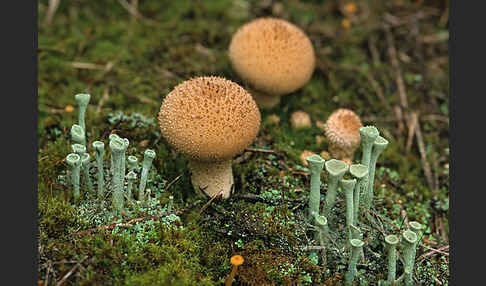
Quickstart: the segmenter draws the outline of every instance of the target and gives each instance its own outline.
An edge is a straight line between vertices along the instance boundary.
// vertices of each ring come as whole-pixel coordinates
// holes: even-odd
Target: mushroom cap
[[[219,161],[228,160],[253,142],[258,132],[261,120],[261,116],[257,106],[250,94],[239,85],[229,80],[219,77],[211,76],[194,78],[183,82],[175,87],[164,99],[158,115],[158,121],[162,134],[171,146],[191,159],[201,161]]]
[[[242,79],[248,82],[253,88],[274,95],[282,95],[290,93],[302,87],[311,77],[315,67],[315,54],[311,42],[304,32],[296,26],[282,19],[270,18],[258,18],[242,26],[233,36],[229,49],[229,57],[233,67]]]
[[[291,114],[290,121],[292,128],[297,129],[303,128],[307,128],[312,126],[311,118],[310,118],[309,114],[301,110],[297,111],[296,111]]]
[[[242,264],[243,264],[244,260],[242,256],[240,255],[235,255],[231,257],[230,261],[232,265],[238,266]]]
[[[342,149],[355,149],[359,146],[361,139],[360,133],[359,129],[363,126],[359,116],[355,114],[352,110],[346,109],[336,109],[328,118],[325,124],[324,128],[324,132],[329,141],[331,145],[335,145],[340,147]]]

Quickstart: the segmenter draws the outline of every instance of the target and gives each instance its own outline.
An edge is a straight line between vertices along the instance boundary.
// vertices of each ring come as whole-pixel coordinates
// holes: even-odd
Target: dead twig
[[[276,151],[268,149],[252,148],[245,148],[245,151],[255,152],[259,152],[268,153],[279,154]]]
[[[182,177],[183,173],[182,173],[179,175],[173,180],[165,187],[165,191],[167,191],[170,187],[172,185]]]
[[[63,276],[61,280],[55,285],[58,286],[59,286],[63,284],[72,274],[80,265],[83,262],[89,257],[86,255],[67,273]]]
[[[59,5],[60,1],[61,0],[49,0],[48,9],[46,17],[43,23],[44,26],[50,25]]]
[[[444,246],[438,249],[434,249],[429,247],[425,245],[422,245],[422,246],[430,251],[423,254],[418,258],[418,261],[421,261],[427,257],[432,256],[430,255],[441,254],[447,256],[449,256],[448,249],[449,251],[449,245]],[[447,252],[444,251],[448,250],[447,251]]]
[[[154,21],[150,19],[146,18],[138,11],[137,6],[137,1],[132,1],[132,4],[129,3],[125,0],[118,0],[119,3],[135,18],[151,26],[157,26],[157,23]]]
[[[212,201],[218,197],[222,196],[223,192],[223,190],[220,191],[220,192],[214,195],[213,196],[201,209],[199,213],[199,214],[203,214],[201,213],[210,205]]]
[[[415,114],[411,117],[410,121],[410,125],[408,127],[408,137],[406,145],[406,153],[409,153],[413,142],[413,138],[415,133],[415,130],[418,124],[418,118],[417,114]]]
[[[438,193],[438,191],[437,186],[434,186],[434,183],[432,173],[429,162],[428,162],[426,154],[425,147],[422,136],[420,124],[417,124],[417,128],[415,130],[416,137],[419,150],[421,156],[421,160],[425,175],[426,175],[427,183],[432,192],[435,197]],[[412,112],[412,117],[418,117],[418,115],[415,111],[413,114]]]
[[[100,113],[103,105],[106,100],[108,100],[109,96],[109,88],[105,86],[103,95],[99,102],[97,107],[96,112],[98,114]]]

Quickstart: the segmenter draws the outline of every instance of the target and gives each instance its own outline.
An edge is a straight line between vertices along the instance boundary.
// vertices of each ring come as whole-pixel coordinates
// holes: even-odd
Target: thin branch
[[[437,186],[434,186],[434,183],[432,173],[429,162],[428,162],[426,154],[425,147],[422,136],[420,124],[418,124],[416,129],[415,130],[416,137],[419,150],[421,157],[422,164],[426,177],[428,185],[434,195],[438,194]],[[418,117],[418,115],[415,111],[413,114],[412,112],[412,117]]]
[[[86,255],[67,273],[63,276],[61,280],[55,285],[58,286],[59,286],[63,284],[72,274],[80,265],[83,262],[89,257]]]

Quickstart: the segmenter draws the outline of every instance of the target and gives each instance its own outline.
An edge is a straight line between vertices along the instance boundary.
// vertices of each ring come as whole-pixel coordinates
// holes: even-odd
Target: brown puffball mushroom
[[[275,18],[258,18],[242,26],[233,36],[229,48],[229,57],[233,67],[240,77],[252,87],[252,94],[260,108],[270,108],[280,103],[280,96],[296,91],[309,81],[315,68],[315,54],[310,40],[300,28],[284,20]]]
[[[229,80],[220,77],[210,76],[194,78],[183,82],[176,86],[164,99],[158,115],[158,121],[163,136],[172,147],[188,158],[192,184],[195,189],[201,190],[211,197],[221,194],[224,199],[229,198],[234,182],[232,168],[232,157],[243,150],[254,141],[259,130],[261,116],[257,106],[250,94],[239,85]]]
[[[302,111],[299,110],[292,113],[290,119],[290,123],[292,128],[295,129],[308,128],[312,126],[312,124],[310,116],[306,112]]]
[[[352,110],[346,109],[337,109],[329,116],[325,124],[324,132],[329,142],[329,151],[332,157],[339,160],[343,160],[348,162],[352,162],[353,154],[358,147],[361,139],[359,129],[363,126],[359,116],[355,114]]]

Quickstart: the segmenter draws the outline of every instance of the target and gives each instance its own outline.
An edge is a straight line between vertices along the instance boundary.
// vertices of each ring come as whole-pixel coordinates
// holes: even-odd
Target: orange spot
[[[352,1],[351,3],[349,3],[344,6],[344,10],[348,13],[350,14],[354,14],[356,12],[357,8],[356,3],[355,5]]]
[[[349,19],[347,18],[346,18],[342,20],[341,23],[342,27],[346,29],[349,29],[351,27],[351,23]]]
[[[71,112],[75,109],[74,108],[72,105],[68,105],[65,107],[65,111],[67,112]]]
[[[236,255],[232,256],[230,261],[232,265],[238,266],[242,264],[243,264],[244,260],[242,256],[240,255]]]

